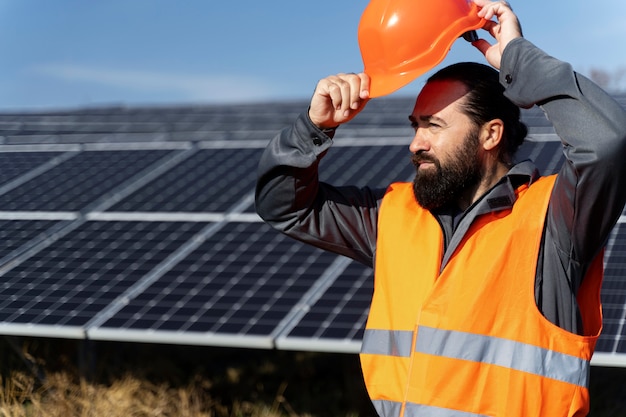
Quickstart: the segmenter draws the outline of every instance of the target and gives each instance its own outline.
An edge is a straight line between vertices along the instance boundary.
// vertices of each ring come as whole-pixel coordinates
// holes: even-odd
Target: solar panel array
[[[306,109],[306,101],[244,105],[135,108],[96,108],[67,111],[0,114],[0,259],[0,334],[104,340],[345,352],[358,353],[372,292],[373,271],[355,262],[296,242],[268,228],[254,212],[253,197],[258,159],[268,140]],[[338,184],[385,186],[393,181],[413,178],[407,146],[412,134],[407,118],[414,100],[406,98],[374,99],[360,116],[338,131],[334,146],[322,163],[322,179]],[[605,310],[605,331],[599,343],[596,364],[626,365],[626,221],[622,219],[611,235],[607,251],[605,283],[602,294]],[[544,174],[556,172],[563,162],[560,143],[539,108],[523,112],[532,135],[519,152],[519,159],[533,158]],[[626,107],[626,95],[617,97]]]

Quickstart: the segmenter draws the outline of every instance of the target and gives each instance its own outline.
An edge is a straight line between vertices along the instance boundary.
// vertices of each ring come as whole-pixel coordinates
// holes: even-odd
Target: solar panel
[[[179,222],[165,223],[141,222],[86,222],[65,235],[50,241],[38,251],[2,273],[0,288],[0,321],[5,329],[14,328],[19,324],[29,324],[33,335],[47,334],[46,328],[38,330],[37,325],[79,327],[83,326],[104,309],[127,289],[137,282],[198,232],[203,224]]]
[[[320,164],[320,180],[339,185],[352,185],[384,188],[392,182],[410,180],[414,173],[414,169],[410,162],[408,145],[395,145],[387,146],[383,145],[379,146],[339,146],[327,154]]]
[[[112,189],[130,178],[153,163],[166,156],[170,152],[165,150],[144,150],[142,151],[84,151],[69,159],[49,169],[40,175],[12,190],[0,195],[0,206],[3,210],[26,211],[53,211],[57,210],[72,211],[79,211],[95,201]]]
[[[272,335],[334,260],[336,256],[297,242],[276,233],[263,223],[227,223],[194,250],[178,262],[98,328],[91,332],[91,338],[109,338],[135,340],[141,334],[141,340],[158,340],[174,337],[181,343],[200,343],[250,347],[272,347]]]
[[[359,351],[373,290],[373,271],[369,268],[356,262],[350,261],[342,270],[337,272],[334,281],[318,294],[316,298],[297,323],[291,324],[276,341],[279,348],[298,350],[310,350],[314,346],[315,350],[324,351],[337,351],[354,353]]]
[[[239,200],[243,194],[248,193],[254,188],[259,149],[234,149],[202,149],[172,168],[110,208],[111,211],[151,211],[174,212],[178,211],[191,212],[225,212]]]
[[[21,248],[28,245],[28,243],[45,234],[48,230],[58,223],[52,220],[0,220],[0,266],[13,258],[11,255]]]
[[[621,223],[616,226],[611,236],[611,243],[608,248],[605,256],[606,260],[605,275],[602,288],[603,316],[604,331],[598,342],[597,351],[609,353],[626,353],[624,342],[626,339],[626,330],[625,326],[626,320],[626,286],[624,280],[626,276],[626,223]]]
[[[253,197],[257,160],[268,140],[306,109],[307,102],[165,108],[110,108],[23,114],[0,114],[5,143],[0,149],[0,160],[5,168],[0,178],[0,333],[109,340],[308,350],[357,353],[359,349],[373,287],[373,270],[355,262],[305,245],[273,231],[254,214]],[[394,181],[410,181],[414,174],[407,149],[413,132],[407,122],[414,98],[389,98],[372,100],[362,114],[337,132],[333,147],[321,163],[320,179],[339,185],[383,187]],[[626,287],[623,282],[626,253],[626,222],[622,219],[611,235],[607,248],[605,282],[602,292],[605,331],[598,343],[596,363],[626,366]],[[563,162],[562,146],[540,108],[523,111],[531,139],[522,145],[516,159],[534,159],[543,175],[557,172]]]
[[[562,146],[556,135],[551,135],[548,137],[552,140],[534,141],[525,141],[518,151],[516,156],[516,160],[521,161],[527,159],[529,159],[533,161],[539,170],[541,175],[549,175],[557,173],[565,159],[562,150]]]
[[[1,186],[14,179],[21,176],[43,164],[58,155],[60,154],[56,152],[2,152],[0,155],[0,166],[2,166],[2,170],[0,170],[0,186]]]

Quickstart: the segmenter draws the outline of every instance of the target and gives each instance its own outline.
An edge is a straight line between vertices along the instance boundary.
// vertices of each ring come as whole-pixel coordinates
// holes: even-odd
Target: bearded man
[[[370,79],[365,73],[332,75],[318,82],[308,111],[271,141],[260,160],[255,209],[268,224],[296,239],[352,258],[375,268],[374,292],[360,358],[368,392],[380,416],[583,416],[589,411],[588,378],[591,357],[602,326],[600,299],[604,245],[626,202],[626,111],[604,91],[563,62],[548,55],[523,38],[517,17],[504,1],[475,0],[481,17],[492,19],[484,28],[497,40],[493,45],[482,39],[473,43],[494,67],[472,63],[455,64],[436,73],[425,84],[408,119],[416,132],[409,146],[416,172],[413,183],[394,183],[385,190],[334,186],[318,181],[318,162],[330,148],[335,129],[358,114],[368,102]],[[541,177],[530,160],[513,164],[515,153],[527,134],[518,109],[539,105],[552,123],[563,144],[566,161],[557,175]]]

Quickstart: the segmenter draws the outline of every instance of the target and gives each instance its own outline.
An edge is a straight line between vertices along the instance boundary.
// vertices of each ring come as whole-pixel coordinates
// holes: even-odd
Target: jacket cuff
[[[303,146],[318,155],[326,151],[332,144],[332,139],[334,135],[334,130],[329,131],[318,128],[310,119],[307,112],[300,114],[295,124],[294,128],[303,143]]]

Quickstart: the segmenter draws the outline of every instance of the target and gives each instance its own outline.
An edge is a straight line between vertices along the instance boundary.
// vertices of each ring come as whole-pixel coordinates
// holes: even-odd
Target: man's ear
[[[484,151],[491,151],[497,148],[501,141],[504,133],[504,122],[500,119],[493,119],[483,124],[481,128],[481,141]]]

